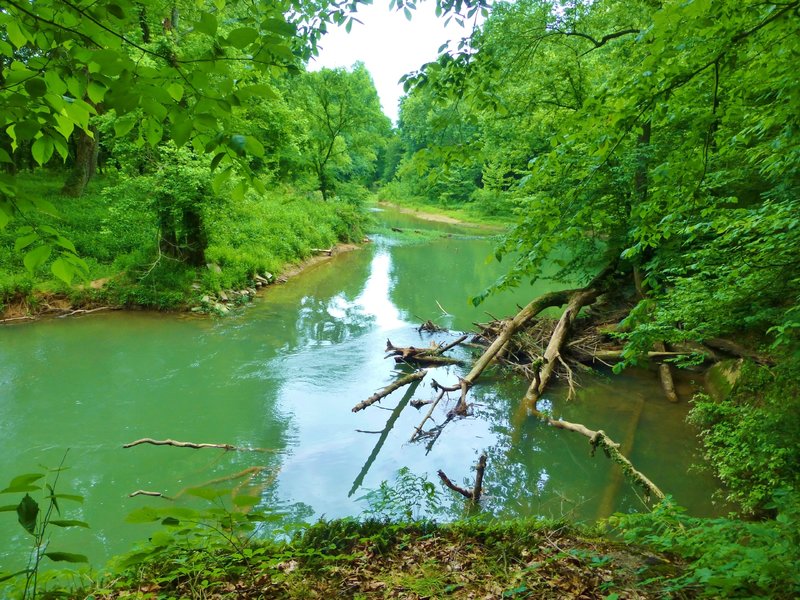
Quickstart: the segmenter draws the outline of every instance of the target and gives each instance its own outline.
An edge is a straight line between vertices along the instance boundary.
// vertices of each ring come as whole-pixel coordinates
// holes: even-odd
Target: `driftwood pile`
[[[410,404],[416,408],[429,407],[424,417],[411,436],[411,442],[427,438],[429,450],[449,422],[469,413],[469,392],[490,364],[507,364],[522,372],[531,383],[521,401],[528,414],[556,428],[580,434],[588,439],[591,456],[600,447],[607,457],[620,465],[625,476],[643,489],[647,498],[664,499],[664,493],[626,458],[617,443],[603,431],[593,429],[583,424],[554,419],[539,409],[538,404],[548,385],[558,378],[569,386],[569,399],[576,394],[576,372],[602,364],[609,365],[624,359],[623,350],[614,333],[630,309],[617,296],[608,302],[602,301],[624,288],[613,269],[609,268],[601,273],[585,287],[546,293],[533,300],[513,317],[475,325],[480,329],[468,345],[480,345],[482,353],[472,364],[470,371],[454,385],[444,387],[434,379],[431,384],[437,396],[431,400],[409,400],[413,393],[411,388],[404,398],[403,405]],[[762,362],[766,360],[727,340],[711,339],[704,342],[669,348],[658,342],[646,356],[647,360],[656,363],[665,396],[670,402],[678,402],[669,359],[684,357],[702,361],[719,361],[718,353],[750,358]],[[354,412],[377,402],[395,390],[412,383],[416,386],[433,367],[461,362],[443,355],[450,349],[466,342],[467,336],[462,336],[450,344],[432,344],[429,348],[397,347],[387,340],[387,356],[416,370],[352,408]],[[451,394],[458,398],[445,421],[426,430],[426,426],[439,402]],[[539,316],[545,309],[564,306],[564,311],[558,319]],[[418,331],[435,331],[433,324],[424,323]],[[467,496],[473,493],[462,489],[457,491]],[[641,289],[637,287],[639,298],[644,297]]]

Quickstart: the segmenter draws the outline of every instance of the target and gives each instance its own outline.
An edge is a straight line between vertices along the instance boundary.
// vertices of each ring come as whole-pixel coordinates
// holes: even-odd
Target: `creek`
[[[362,248],[335,256],[281,285],[270,286],[250,305],[223,319],[143,312],[102,313],[0,328],[0,436],[3,446],[0,486],[19,474],[57,465],[70,448],[57,491],[83,495],[83,504],[62,502],[63,518],[86,520],[91,529],[54,530],[51,549],[85,553],[96,567],[154,531],[153,526],[127,523],[124,516],[141,506],[162,506],[169,500],[128,495],[138,489],[173,495],[186,488],[263,466],[248,482],[259,489],[260,509],[282,511],[291,521],[358,515],[366,506],[362,496],[404,467],[437,483],[436,470],[443,469],[457,484],[471,479],[478,453],[487,452],[486,503],[500,516],[540,515],[588,520],[643,507],[636,493],[602,454],[590,459],[586,439],[516,415],[527,382],[500,370],[488,372],[471,393],[473,415],[450,423],[432,446],[408,440],[425,413],[407,405],[401,412],[390,411],[406,398],[402,389],[367,410],[353,414],[350,408],[397,378],[392,360],[383,358],[387,338],[397,345],[421,345],[455,339],[455,332],[470,330],[473,322],[508,315],[554,284],[544,280],[473,307],[467,300],[499,277],[501,266],[490,260],[493,241],[467,228],[420,221],[400,213],[384,212],[379,219],[386,225]],[[684,422],[689,403],[669,405],[651,371],[582,378],[577,401],[565,402],[566,391],[555,385],[540,404],[557,416],[603,430],[620,443],[636,467],[696,516],[716,513],[710,497],[715,485],[709,476],[688,469],[700,460],[694,432]],[[12,511],[0,514],[0,572],[23,567],[29,540]],[[121,445],[145,437],[261,448],[267,452],[229,452],[143,445],[124,450]],[[444,385],[455,383],[463,367],[438,368],[433,376]],[[430,335],[416,330],[426,318],[452,331]],[[416,389],[416,398],[431,398],[430,376]],[[20,494],[0,495],[0,506],[18,502]],[[456,399],[436,411],[439,424]],[[691,393],[686,382],[679,391],[685,401]],[[203,502],[184,494],[178,503]]]

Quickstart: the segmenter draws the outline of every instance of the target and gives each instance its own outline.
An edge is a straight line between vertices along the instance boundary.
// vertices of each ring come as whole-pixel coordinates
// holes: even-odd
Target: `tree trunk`
[[[99,149],[98,139],[99,135],[96,126],[90,126],[92,137],[81,129],[76,129],[74,134],[75,148],[75,155],[72,169],[61,191],[65,195],[72,197],[78,197],[82,195],[88,182],[95,173],[97,166],[97,160]]]

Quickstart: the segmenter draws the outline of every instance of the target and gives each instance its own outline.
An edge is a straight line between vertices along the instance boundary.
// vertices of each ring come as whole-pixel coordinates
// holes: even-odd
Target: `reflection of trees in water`
[[[318,298],[310,296],[306,296],[301,299],[296,321],[296,329],[298,333],[298,345],[304,347],[341,343],[346,340],[363,334],[370,329],[376,317],[364,313],[363,307],[352,300],[348,300],[344,294],[339,294],[331,298]]]
[[[566,516],[594,518],[594,504],[607,482],[609,466],[600,462],[602,458],[591,459],[588,455],[588,446],[529,417],[524,417],[516,427],[514,414],[524,390],[520,385],[497,383],[492,390],[475,388],[475,416],[489,423],[496,436],[496,443],[486,450],[488,462],[486,486],[485,508],[495,514],[505,516],[523,516],[536,515],[555,518]]]

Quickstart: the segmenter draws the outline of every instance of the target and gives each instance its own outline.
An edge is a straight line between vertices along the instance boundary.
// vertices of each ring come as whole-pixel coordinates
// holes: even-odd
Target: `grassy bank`
[[[182,180],[180,184],[168,178],[114,176],[96,177],[81,198],[69,198],[60,194],[61,178],[34,173],[19,176],[19,195],[44,199],[56,209],[53,215],[36,212],[30,220],[13,225],[0,232],[0,313],[33,314],[55,308],[98,306],[142,307],[163,310],[179,310],[198,305],[205,295],[252,286],[256,274],[279,274],[289,265],[313,255],[315,249],[362,239],[363,214],[356,204],[335,201],[323,202],[311,195],[297,193],[289,188],[273,188],[263,195],[250,190],[234,202],[228,189],[214,195],[201,181]],[[55,277],[49,269],[52,258],[31,273],[23,264],[24,252],[14,249],[22,227],[52,227],[74,244],[78,254],[88,265],[88,279],[69,286]],[[177,252],[172,256],[165,252],[163,222],[181,210],[183,184],[186,194],[204,194],[196,199],[204,244],[201,264],[192,264]]]

